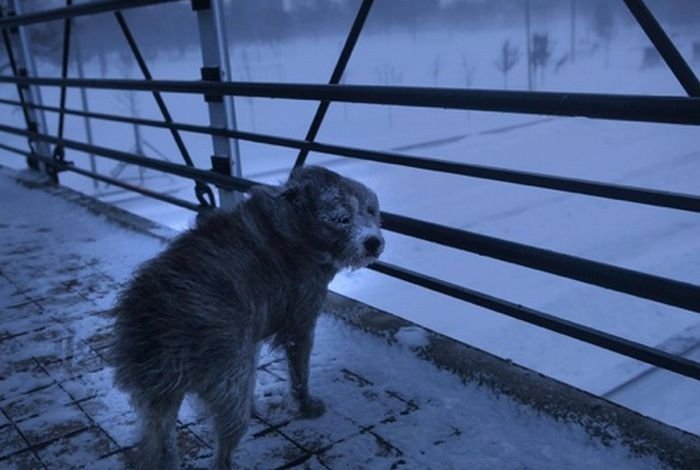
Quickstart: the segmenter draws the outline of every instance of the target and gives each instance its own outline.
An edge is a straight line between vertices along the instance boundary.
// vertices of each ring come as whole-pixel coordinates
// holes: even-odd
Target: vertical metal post
[[[19,27],[9,29],[12,37],[12,43],[16,45],[17,51],[15,58],[17,66],[17,76],[36,76],[36,68],[34,58],[31,52],[31,43],[25,27],[19,26]],[[28,105],[26,111],[29,118],[28,126],[30,131],[42,134],[48,134],[48,128],[43,110],[38,110]],[[30,105],[32,104],[43,105],[40,90],[38,86],[26,85],[21,85],[24,102]],[[34,149],[41,157],[52,158],[50,146],[48,143],[42,140],[35,141]],[[8,0],[8,5],[9,9],[8,16],[17,15],[22,15],[20,0]],[[38,169],[47,174],[47,165],[42,161],[38,161]]]
[[[75,53],[78,78],[82,79],[85,77],[84,70],[84,66],[82,52],[80,45],[80,41],[75,41]],[[89,117],[85,116],[84,119],[84,124],[87,143],[93,146],[93,138],[91,122]],[[81,106],[83,111],[87,113],[90,112],[89,103],[87,97],[87,93],[85,87],[80,87]],[[94,154],[89,153],[90,168],[93,173],[97,173],[96,159]],[[99,181],[93,178],[93,189],[97,190],[99,185]]]
[[[202,80],[227,81],[231,79],[231,70],[223,11],[223,4],[221,0],[191,0],[192,8],[197,14],[203,65],[201,70]],[[212,136],[213,154],[211,158],[213,170],[228,175],[240,177],[242,173],[238,140],[220,136]],[[204,95],[208,106],[211,127],[233,130],[237,130],[233,98],[219,95]],[[242,194],[219,187],[220,208],[232,208],[242,200]]]

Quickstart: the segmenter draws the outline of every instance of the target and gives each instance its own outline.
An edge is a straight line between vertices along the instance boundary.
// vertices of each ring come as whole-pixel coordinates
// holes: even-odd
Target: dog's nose
[[[371,236],[364,240],[364,246],[366,251],[368,255],[373,256],[378,256],[378,251],[381,245],[381,240],[375,236]]]

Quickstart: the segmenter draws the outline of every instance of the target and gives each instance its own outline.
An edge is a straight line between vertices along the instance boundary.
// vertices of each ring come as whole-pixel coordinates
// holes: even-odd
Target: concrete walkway
[[[109,210],[73,192],[36,182],[18,183],[14,172],[0,171],[0,468],[128,468],[138,429],[135,417],[124,395],[113,387],[108,346],[112,337],[109,310],[115,295],[136,265],[161,250],[168,233],[140,219],[106,214]],[[418,327],[402,328],[389,338],[363,332],[336,318],[324,314],[319,325],[312,369],[312,388],[326,403],[328,412],[318,420],[299,420],[286,394],[286,372],[283,360],[270,350],[262,353],[256,393],[256,413],[252,426],[234,457],[239,468],[413,468],[460,469],[663,468],[654,456],[631,457],[629,449],[615,440],[615,429],[595,440],[581,426],[556,420],[516,401],[441,370],[415,353],[426,345],[427,333]],[[206,468],[211,462],[212,438],[208,421],[194,402],[186,402],[179,418],[179,444],[184,468]]]

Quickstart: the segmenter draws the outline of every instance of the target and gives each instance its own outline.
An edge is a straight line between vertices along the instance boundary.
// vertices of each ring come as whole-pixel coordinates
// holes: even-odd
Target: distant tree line
[[[225,0],[229,38],[235,42],[250,42],[275,43],[301,35],[322,36],[327,34],[347,31],[361,0]],[[370,33],[402,31],[409,32],[431,28],[455,29],[480,28],[491,25],[510,25],[518,26],[522,24],[522,0],[376,0],[365,28]],[[180,2],[169,5],[159,5],[126,11],[125,14],[146,55],[162,52],[183,52],[186,48],[197,44],[198,38],[196,19],[188,2]],[[103,14],[76,20],[77,34],[83,38],[83,55],[91,56],[98,52],[118,52],[124,50],[123,39],[112,15]],[[697,0],[650,0],[649,7],[664,22],[688,23],[700,21],[700,11]],[[57,21],[31,28],[39,54],[58,61],[63,22]],[[578,2],[579,15],[595,19],[598,14],[598,26],[606,26],[600,21],[601,9],[611,9],[617,14],[625,8],[621,0],[587,0]],[[531,0],[532,14],[538,18],[567,14],[567,3],[560,0]],[[58,7],[66,4],[64,0],[27,0],[22,3],[27,11]]]

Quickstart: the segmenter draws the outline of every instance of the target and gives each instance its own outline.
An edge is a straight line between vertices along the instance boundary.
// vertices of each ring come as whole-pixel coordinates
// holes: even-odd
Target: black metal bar
[[[700,313],[700,286],[688,283],[615,266],[514,242],[419,220],[391,213],[382,213],[382,224],[385,229],[431,242],[531,268],[620,292]]]
[[[71,29],[71,18],[66,18],[64,21],[64,30],[62,52],[62,60],[61,77],[65,80],[68,75]],[[67,89],[66,86],[60,86],[60,108],[57,134],[59,138],[64,136],[64,128],[66,96]],[[72,0],[66,0],[67,7],[72,6]]]
[[[671,40],[654,16],[645,4],[643,0],[624,0],[626,5],[664,60],[688,95],[694,97],[700,97],[700,82]]]
[[[141,166],[195,180],[201,180],[231,190],[245,192],[259,183],[247,179],[224,175],[190,166],[177,164],[168,161],[158,160],[126,152],[104,147],[87,144],[77,141],[37,133],[31,131],[0,124],[0,132],[6,132],[11,134],[24,136],[73,149],[82,152],[91,153],[122,162]]]
[[[0,19],[0,29],[33,24],[82,16],[146,6],[159,4],[176,2],[182,0],[107,0],[105,1],[97,1],[66,7],[57,8],[34,12],[18,16],[8,17]]]
[[[33,156],[33,152],[7,145],[0,142],[0,149],[3,149],[16,154],[29,158]]]
[[[120,180],[64,163],[62,167],[65,171],[69,171],[115,186],[167,203],[184,208],[191,211],[198,212],[204,209],[201,205],[176,197],[150,190],[144,187],[131,184]]]
[[[473,290],[469,289],[383,262],[378,262],[368,267],[376,271],[484,308],[498,312],[508,316],[609,350],[694,379],[700,379],[700,363],[613,335],[548,314]]]
[[[516,184],[610,199],[626,201],[658,207],[664,207],[693,212],[700,212],[700,196],[629,186],[605,183],[478,165],[386,152],[334,145],[317,142],[308,143],[301,140],[234,130],[214,128],[206,126],[178,123],[166,123],[156,120],[66,109],[66,113],[84,117],[164,128],[175,128],[182,131],[221,136],[260,143],[298,149],[306,148],[312,151],[362,160],[403,166]],[[57,113],[60,108],[30,104],[29,107]],[[18,102],[0,98],[0,104],[19,105]]]
[[[59,86],[64,82],[67,86],[92,88],[206,94],[219,94],[241,96],[304,100],[325,100],[345,102],[421,107],[580,117],[629,121],[700,125],[700,98],[659,96],[513,91],[412,87],[348,85],[327,85],[245,82],[224,82],[155,80],[151,81],[120,79],[71,79],[0,76],[0,83],[15,83],[48,86]]]
[[[339,84],[356,44],[370,10],[373,4],[373,0],[363,0],[361,4],[343,47],[330,79],[329,84]],[[329,107],[331,101],[323,100],[319,104],[314,117],[305,137],[305,141],[312,143],[315,139]],[[305,162],[309,152],[308,148],[302,148],[294,164],[294,168],[302,166]]]
[[[61,171],[67,171],[76,173],[111,185],[116,186],[168,203],[196,212],[202,210],[201,206],[191,202],[165,194],[156,192],[143,187],[131,184],[114,178],[81,168],[66,162],[58,162],[52,159],[45,157],[7,145],[0,143],[0,148],[17,154],[43,161],[45,163],[50,166],[54,166]]]
[[[19,72],[10,37],[10,31],[7,29],[2,29],[2,33],[3,41],[10,66],[13,76],[18,76]],[[18,104],[21,108],[25,123],[25,124],[28,129],[32,126],[32,122],[22,88],[18,83],[15,87],[19,100]],[[27,145],[32,152],[27,158],[27,165],[33,169],[38,170],[38,164],[32,155],[34,155],[34,148],[32,140],[27,138]],[[5,13],[1,4],[0,7],[0,20],[5,17]]]
[[[71,18],[64,18],[64,30],[62,48],[62,58],[61,77],[64,81],[68,75],[71,29]],[[64,134],[65,114],[65,109],[67,90],[66,85],[60,86],[59,111],[57,131],[57,137],[62,138]],[[56,145],[53,151],[53,160],[57,162],[63,163],[65,159],[65,150],[61,145]],[[49,175],[55,183],[59,182],[58,174],[61,170],[60,165],[51,165],[46,167]],[[72,0],[66,0],[66,6],[69,7],[72,5]]]
[[[11,43],[9,30],[3,29],[2,31],[3,41],[12,73],[15,77],[19,75],[16,61]],[[16,87],[25,121],[28,127],[31,120],[28,113],[21,87],[17,83]],[[2,5],[0,5],[0,20],[5,17]]]

